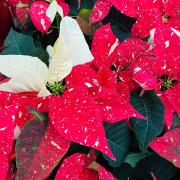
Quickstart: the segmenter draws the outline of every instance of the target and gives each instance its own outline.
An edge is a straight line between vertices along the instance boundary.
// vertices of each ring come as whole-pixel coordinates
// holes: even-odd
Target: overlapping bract
[[[18,106],[17,103],[14,107],[14,105],[10,105],[5,108],[0,107],[0,147],[1,145],[0,154],[0,161],[1,165],[0,169],[1,175],[1,179],[5,179],[7,175],[9,168],[9,160],[8,158],[11,152],[13,146],[14,140],[14,130],[16,125],[15,121],[15,117],[17,110]]]
[[[174,128],[176,129],[173,129],[164,134],[164,136],[163,137],[159,137],[155,138],[153,142],[150,145],[151,148],[159,154],[159,155],[172,162],[175,166],[180,167],[180,159],[179,152],[180,146],[179,137],[180,129],[178,128]]]
[[[22,179],[26,178],[34,180],[37,179],[43,179],[48,177],[49,175],[57,165],[66,153],[68,150],[71,142],[67,140],[60,136],[54,128],[52,124],[45,119],[45,117],[35,117],[33,120],[29,121],[23,129],[16,143],[16,152],[17,158],[16,156],[17,166],[17,178],[21,180]],[[42,113],[37,115],[42,116]],[[27,141],[28,138],[28,143]]]
[[[100,165],[96,163],[95,165],[96,169],[92,169],[90,165],[94,162],[91,156],[89,157],[85,154],[76,153],[66,158],[61,165],[56,175],[55,180],[59,180],[60,179],[64,180],[70,177],[72,178],[70,179],[85,180],[91,180],[89,179],[96,180],[116,180],[116,178],[109,172]]]
[[[150,33],[150,29],[156,28],[157,24],[159,24],[163,23],[167,24],[171,27],[177,29],[175,30],[180,30],[179,21],[180,21],[179,17],[179,13],[178,9],[180,8],[180,2],[172,0],[168,1],[156,0],[158,1],[140,0],[105,0],[104,3],[101,3],[101,0],[98,0],[95,5],[94,8],[91,13],[91,18],[92,22],[96,22],[105,18],[108,13],[109,13],[111,5],[112,5],[118,10],[122,13],[128,16],[132,17],[137,18],[137,20],[132,29],[132,34],[139,37],[143,38],[147,37]]]
[[[66,148],[62,155],[63,157],[69,146],[70,142],[74,142],[102,152],[112,158],[115,158],[108,145],[103,125],[103,122],[110,123],[116,123],[123,120],[131,127],[128,121],[129,118],[139,118],[145,121],[145,117],[140,114],[130,103],[130,92],[135,91],[142,96],[145,91],[152,90],[159,96],[165,107],[164,124],[164,136],[155,138],[150,146],[153,150],[179,167],[179,143],[177,138],[180,133],[178,128],[171,130],[172,121],[174,113],[180,114],[180,96],[179,91],[180,63],[180,29],[179,10],[180,2],[175,0],[165,1],[159,0],[155,1],[127,0],[98,0],[91,11],[90,18],[91,22],[95,23],[104,19],[110,11],[111,6],[114,6],[117,10],[126,15],[136,18],[136,22],[131,30],[132,38],[129,38],[122,42],[113,34],[110,23],[104,25],[95,32],[92,42],[91,50],[91,54],[79,28],[73,19],[69,17],[65,17],[69,12],[69,7],[63,0],[51,1],[36,1],[32,4],[32,0],[22,0],[19,6],[19,0],[9,0],[8,2],[12,9],[15,8],[17,19],[24,24],[30,12],[31,20],[36,28],[43,33],[48,33],[57,11],[62,18],[60,29],[60,35],[54,46],[48,48],[50,58],[49,73],[47,67],[40,60],[35,66],[38,70],[33,70],[33,58],[21,56],[21,60],[25,61],[23,58],[30,62],[32,67],[23,71],[18,68],[18,63],[11,69],[1,67],[1,73],[5,72],[9,69],[7,76],[11,78],[5,82],[1,82],[0,87],[3,92],[0,92],[0,115],[2,120],[0,124],[1,148],[1,169],[3,178],[5,178],[9,169],[9,155],[13,147],[14,139],[17,139],[24,125],[34,117],[30,110],[34,109],[39,112],[48,112],[50,126],[46,132],[42,143],[39,147],[37,154],[46,150],[42,144],[46,144],[48,150],[55,149],[56,153],[61,155],[61,152],[57,152],[60,144],[65,144]],[[84,154],[75,154],[66,158],[61,165],[55,179],[115,179],[112,175],[101,166],[96,170],[90,168],[91,163],[95,160],[90,161],[88,156]],[[59,95],[55,95],[46,88],[46,81],[52,84],[61,82],[64,87]],[[36,173],[47,175],[57,165],[52,162],[54,157],[57,163],[59,158],[50,154],[52,159],[50,170],[46,161],[46,167],[43,172],[43,167]],[[33,162],[38,170],[40,164],[35,165],[39,158],[45,161],[48,159],[35,156],[35,162]],[[150,36],[148,43],[139,38],[144,38]],[[42,76],[42,83],[38,80],[39,71]],[[8,63],[10,56],[3,59]],[[78,35],[72,33],[75,28]],[[22,150],[22,155],[28,155]],[[32,176],[37,172],[30,172]],[[39,95],[47,97],[36,97]],[[22,172],[19,168],[18,174]]]
[[[3,48],[3,44],[4,40],[7,35],[11,25],[11,21],[10,14],[8,10],[7,3],[6,5],[4,1],[1,1],[0,4],[0,16],[1,20],[0,33],[0,52]]]
[[[59,15],[66,16],[69,12],[69,8],[67,4],[63,2],[65,0],[58,0],[56,5],[51,9],[49,11],[51,11],[50,13],[54,13],[53,17],[52,18],[51,14],[48,14],[48,7],[49,9],[51,5],[47,2],[43,1],[37,1],[32,4],[30,8],[30,16],[33,23],[38,30],[44,33],[47,33],[49,29],[53,22],[56,12],[57,12],[55,8],[60,8],[60,12],[62,10],[61,14]],[[55,13],[53,12],[54,10],[55,12]],[[55,0],[54,2],[56,2]]]

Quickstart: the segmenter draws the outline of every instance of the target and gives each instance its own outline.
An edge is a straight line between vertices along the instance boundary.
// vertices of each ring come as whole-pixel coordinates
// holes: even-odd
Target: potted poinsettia
[[[0,58],[0,145],[1,165],[0,169],[1,179],[22,179],[35,180],[54,179],[58,180],[69,179],[125,180],[130,179],[177,179],[180,173],[179,169],[180,165],[179,153],[180,145],[179,137],[180,131],[179,115],[180,111],[179,92],[180,57],[179,7],[179,3],[174,1],[170,2],[156,1],[146,3],[142,1],[120,1],[110,0],[105,1],[74,0],[8,0],[3,2],[3,6],[8,6],[11,24],[11,29],[4,42]],[[3,34],[8,33],[8,29],[2,29]]]

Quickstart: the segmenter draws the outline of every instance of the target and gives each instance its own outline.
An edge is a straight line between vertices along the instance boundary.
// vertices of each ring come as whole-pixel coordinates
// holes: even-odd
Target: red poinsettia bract
[[[50,5],[48,2],[42,1],[37,1],[33,3],[30,8],[30,17],[35,27],[40,31],[44,33],[47,33],[53,21],[54,20],[47,16],[47,11]],[[63,12],[63,16],[65,16],[69,13],[69,9],[68,5],[63,1],[65,0],[57,0],[57,4],[62,8]]]
[[[11,24],[11,20],[9,11],[7,5],[4,0],[2,1],[0,1],[0,17],[1,21],[0,30],[0,51],[2,50],[3,46],[3,44],[4,40],[8,33],[10,29]]]
[[[30,111],[31,109],[35,109],[40,112],[47,112],[48,110],[48,97],[44,98],[41,98],[37,97],[37,93],[10,93],[1,91],[0,94],[0,100],[1,98],[0,107],[2,108],[6,108],[6,106],[18,104],[18,107],[17,112],[15,115],[15,121],[17,126],[21,129],[23,128],[26,123],[34,117],[32,113]]]
[[[165,133],[163,137],[158,137],[153,140],[150,145],[151,148],[159,154],[159,155],[172,162],[175,166],[180,167],[180,158],[179,154],[180,144],[179,133],[180,135],[180,130],[179,128],[175,128]]]
[[[94,162],[95,166],[96,166],[95,170],[91,168],[91,164],[93,164],[93,159],[91,162],[91,157],[87,157],[89,156],[85,154],[76,153],[66,158],[61,165],[56,175],[55,180],[59,180],[60,179],[64,180],[70,178],[70,179],[85,180],[90,180],[88,179],[95,180],[116,180],[116,179],[110,172],[106,171],[103,167],[98,164]]]
[[[0,158],[1,168],[0,166],[1,179],[5,179],[7,175],[9,168],[9,161],[8,157],[10,154],[13,146],[14,138],[14,130],[16,125],[15,118],[16,113],[17,113],[18,106],[17,104],[15,105],[10,105],[5,107],[7,108],[0,108],[0,148]]]

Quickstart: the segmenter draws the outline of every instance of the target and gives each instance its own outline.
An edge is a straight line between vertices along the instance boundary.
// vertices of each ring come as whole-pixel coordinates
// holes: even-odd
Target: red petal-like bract
[[[63,16],[67,16],[68,15],[70,10],[68,4],[63,2],[65,1],[63,0],[57,0],[58,5],[61,6],[61,7],[63,11]]]
[[[147,53],[149,49],[150,45],[147,43],[137,38],[129,38],[119,45],[118,52],[120,55],[118,60],[121,65],[125,69],[129,69],[139,57],[143,54]]]
[[[118,46],[120,42],[119,41],[113,33],[111,29],[110,24],[106,24],[100,28],[95,32],[92,44],[92,53],[94,57],[94,61],[93,62],[96,67],[100,68],[105,65],[107,65],[109,68],[111,62],[110,61],[111,58],[109,57],[112,56],[115,52],[116,54],[117,46]]]
[[[137,2],[132,1],[134,0],[124,0],[126,1],[122,0],[107,0],[122,13],[126,14],[128,16],[134,17],[138,16],[135,14],[137,13],[136,4]]]
[[[160,0],[156,1],[148,1],[150,2],[149,6],[146,7],[147,2],[141,1],[143,6],[143,3],[144,5],[141,10],[140,12],[138,8],[139,13],[137,13],[137,20],[132,29],[132,34],[139,37],[144,38],[148,36],[151,29],[155,28],[156,25],[160,23],[163,23],[167,25],[176,29],[176,30],[180,30],[180,20],[179,16],[180,2],[175,0],[171,0],[165,1]],[[168,16],[168,18],[166,17],[164,16]]]
[[[116,179],[111,173],[107,171],[104,167],[100,166],[99,169],[98,173],[99,175],[99,180],[116,180]]]
[[[98,85],[97,78],[97,73],[91,63],[85,63],[87,64],[78,65],[74,67],[73,68],[71,72],[66,78],[66,83],[67,89],[70,89],[79,84],[82,86],[86,87],[90,87]]]
[[[3,108],[10,105],[14,105],[18,104],[18,110],[15,117],[16,123],[20,128],[23,128],[27,121],[31,120],[34,116],[30,111],[30,109],[34,109],[40,112],[47,112],[48,110],[48,103],[49,97],[41,98],[42,97],[37,97],[37,93],[18,93],[20,94],[14,93],[10,93],[0,91],[0,99],[1,99],[0,103],[0,107]]]
[[[179,17],[180,2],[180,1],[175,0],[171,0],[165,1],[161,0],[162,4],[164,8],[164,11],[171,17]]]
[[[19,95],[18,94],[6,92],[0,91],[0,101],[1,99],[0,104],[0,109],[6,108],[7,107],[11,105],[18,108],[17,110],[14,119],[15,117],[14,121],[15,119],[15,124],[17,124],[18,118],[19,113],[21,105],[20,106],[20,102]]]
[[[47,2],[43,1],[37,1],[33,3],[30,8],[30,17],[35,27],[40,31],[44,33],[47,33],[50,26],[51,26],[52,22],[50,18],[46,16],[46,12],[48,7],[49,7],[49,4]]]
[[[8,9],[8,8],[5,3],[1,0],[0,3],[0,20],[1,20],[0,24],[1,22],[0,27],[0,51],[1,51],[3,43],[4,40],[10,29],[11,21],[10,15]]]
[[[175,166],[180,167],[180,137],[180,128],[176,128],[167,132],[163,137],[159,137],[155,138],[153,142],[150,145],[151,148],[155,151],[161,156],[166,159],[172,162]]]
[[[8,4],[13,7],[17,6],[15,5],[19,3],[19,0],[7,0]]]
[[[39,179],[44,179],[48,177],[59,162],[66,153],[69,147],[71,142],[61,137],[50,122],[44,122],[44,120],[36,119],[34,119],[28,123],[22,131],[17,141],[16,145],[17,163],[18,163],[17,168],[17,179],[21,180],[28,179],[34,180]]]
[[[155,28],[156,24],[158,24],[163,21],[164,15],[168,15],[168,19],[165,20],[169,25],[177,30],[180,30],[180,25],[179,11],[180,5],[179,1],[172,0],[170,1],[161,1],[141,0],[107,0],[122,13],[126,14],[125,15],[137,18],[137,20],[132,29],[132,34],[133,36],[137,36],[141,38],[144,38],[148,36],[152,28]]]
[[[172,18],[168,19],[168,22],[169,26],[179,31],[180,31],[180,18],[178,17],[170,17]],[[179,7],[179,9],[180,9],[180,8]]]
[[[155,27],[157,23],[161,22],[161,14],[159,10],[160,9],[148,9],[144,12],[138,16],[136,23],[135,24],[134,23],[131,31],[132,33],[132,35],[137,37],[144,38],[148,37],[150,34],[150,29],[151,31]]]
[[[111,71],[109,67],[103,66],[99,71],[97,75],[98,81],[101,86],[110,88],[115,89],[117,84],[117,80],[116,75],[113,71]]]
[[[87,90],[79,86],[70,89],[64,92],[64,93],[61,97],[55,96],[51,96],[49,103],[49,116],[52,123],[59,133],[65,138],[77,143],[94,148],[113,158],[113,156],[108,146],[102,122],[101,112],[91,96],[89,95]]]
[[[109,12],[111,7],[111,3],[107,2],[109,1],[103,0],[98,0],[95,4],[91,12],[90,17],[90,21],[93,23],[95,23],[102,20],[107,16]]]
[[[145,90],[149,90],[157,88],[160,84],[162,82],[159,82],[161,76],[164,75],[164,64],[162,60],[158,59],[158,58],[153,56],[153,51],[151,55],[151,51],[145,55],[141,55],[140,58],[137,59],[134,65],[133,72],[133,80],[134,80]]]
[[[24,25],[29,15],[29,7],[25,6],[21,6],[23,7],[16,7],[16,13],[17,19],[22,23],[20,24]]]
[[[141,14],[137,19],[136,23],[134,24],[133,25],[132,30],[131,28],[132,35],[140,38],[145,38],[149,36],[150,34],[150,29],[151,31],[155,27],[157,23],[161,22],[161,14],[158,9],[148,9],[148,10]]]
[[[134,68],[135,64],[142,55],[147,53],[149,49],[149,44],[139,39],[135,38],[128,38],[123,43],[122,42],[118,48],[118,52],[119,56],[118,59],[119,66],[117,71],[119,79],[124,82],[128,85],[130,90],[137,88],[137,86],[134,80],[133,81],[133,76]]]
[[[124,119],[131,118],[131,117],[144,118],[144,117],[135,110],[126,99],[128,99],[123,97],[124,96],[123,94],[121,95],[114,91],[108,88],[104,88],[100,87],[99,88],[95,88],[93,92],[92,90],[92,95],[94,99],[94,100],[98,106],[98,107],[101,111],[104,122],[105,121],[109,123],[114,123]]]
[[[89,168],[85,169],[84,169],[80,175],[78,176],[78,180],[99,180],[98,172],[94,170],[88,169]]]
[[[174,111],[172,106],[166,96],[165,93],[164,93],[160,91],[161,92],[156,92],[156,93],[160,98],[163,103],[165,108],[164,119],[164,125],[165,131],[169,130],[171,128],[173,120],[173,115]]]
[[[127,101],[129,102],[130,100],[130,93],[128,85],[123,82],[117,82],[116,90],[120,95],[122,97]]]
[[[123,13],[128,16],[135,17],[136,17],[140,14],[147,9],[153,8],[155,6],[154,1],[145,0],[141,1],[143,0],[107,0],[122,13]]]
[[[175,112],[178,112],[176,113],[180,114],[180,84],[178,81],[178,83],[174,85],[170,88],[167,90],[165,94],[172,106]]]
[[[61,165],[56,175],[55,180],[64,180],[68,179],[77,180],[116,180],[116,178],[114,178],[112,174],[107,171],[101,166],[96,163],[97,167],[97,169],[96,170],[90,169],[87,167],[91,164],[87,164],[85,163],[89,157],[85,154],[76,153],[66,158]]]
[[[158,81],[156,77],[150,73],[145,71],[139,70],[140,71],[135,71],[133,75],[133,79],[145,90],[150,90],[156,88],[157,84],[158,86]]]
[[[14,130],[16,125],[15,120],[15,114],[16,116],[18,106],[10,105],[12,106],[6,106],[6,108],[0,108],[0,148],[0,165],[1,163],[0,170],[0,175],[1,175],[0,179],[4,180],[5,178],[6,180],[6,176],[9,169],[8,157],[12,149],[14,137]]]
[[[103,0],[98,0],[95,5],[92,12],[92,20],[96,22],[97,22],[100,18],[101,21],[104,17],[106,17],[108,13],[111,6],[112,5],[118,10],[122,13],[128,16],[135,17],[137,18],[143,12],[147,11],[148,9],[152,9],[156,7],[158,7],[158,3],[154,2],[155,1],[143,0],[145,1],[137,0],[107,0],[101,1]],[[96,20],[97,18],[97,21]]]
[[[70,156],[65,159],[61,165],[56,175],[55,180],[59,180],[74,179],[79,180],[79,176],[80,176],[82,172],[83,174],[84,169],[86,169],[85,164],[85,160],[87,157],[87,155],[85,154],[81,154],[77,153],[75,154]]]
[[[157,78],[157,79],[162,75],[163,75],[165,71],[164,70],[164,65],[163,61],[162,61],[156,57],[153,56],[153,51],[151,55],[151,52],[150,52],[146,55],[139,56],[141,57],[137,59],[134,65],[134,73],[135,73],[139,71],[145,71],[146,73],[150,73],[152,76],[153,74],[152,79]]]
[[[49,3],[39,0],[41,1],[37,1],[32,4],[30,8],[30,16],[33,23],[36,28],[40,31],[44,33],[47,33],[52,23],[51,19],[48,16],[47,18],[46,12],[49,6]],[[61,6],[62,10],[63,10],[63,14],[64,16],[68,15],[69,11],[70,11],[69,8],[68,4],[64,3],[63,0],[57,0],[58,5]]]
[[[156,29],[154,37],[154,50],[159,60],[164,62],[164,68],[167,72],[168,76],[170,73],[171,77],[176,77],[179,72],[180,66],[180,50],[179,52],[180,46],[180,39],[171,29],[171,28],[164,24],[159,24]]]
[[[110,71],[110,68],[103,66],[99,71],[97,75],[90,65],[88,64],[84,65],[76,66],[72,71],[70,75],[66,78],[67,82],[67,86],[69,90],[71,90],[76,86],[80,86],[85,85],[86,88],[91,96],[91,98],[93,97],[94,104],[98,105],[97,108],[100,109],[102,117],[101,117],[103,121],[106,121],[112,123],[117,122],[124,119],[132,117],[135,117],[144,118],[130,105],[129,100],[129,96],[130,97],[128,88],[123,82],[119,83],[116,82],[116,77],[113,71]]]
[[[34,109],[39,112],[48,112],[49,97],[43,97],[45,98],[39,97],[37,97],[37,93],[21,93],[23,94],[18,94],[20,99],[19,101],[20,105],[19,112],[17,118],[17,125],[22,128],[24,127],[25,123],[32,119],[33,119],[34,115],[30,112],[30,109]]]
[[[17,103],[19,98],[18,94],[12,93],[1,91],[0,92],[0,100],[1,98],[0,104],[0,108],[5,108],[5,106],[9,106]]]

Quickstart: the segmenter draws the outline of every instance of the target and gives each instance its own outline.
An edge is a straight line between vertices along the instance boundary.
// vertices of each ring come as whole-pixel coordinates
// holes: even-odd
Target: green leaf
[[[155,93],[151,91],[146,91],[142,97],[140,97],[135,94],[131,96],[131,103],[136,109],[140,114],[144,115],[147,119],[144,120],[136,118],[131,118],[130,121],[131,124],[136,137],[140,148],[142,152],[145,152],[147,147],[152,140],[162,132],[163,128],[164,112],[164,108],[163,104],[156,94]]]
[[[119,167],[120,168],[115,169],[115,173],[116,177],[120,180],[153,180],[151,179],[150,179],[144,171],[143,169],[139,168],[134,168],[129,165],[130,164],[124,163]]]
[[[88,19],[91,11],[90,9],[81,9],[79,13],[79,17],[84,18],[86,21],[87,17]]]
[[[174,114],[173,119],[173,123],[171,129],[178,128],[180,128],[180,116],[178,114]]]
[[[148,156],[138,163],[139,168],[140,166],[149,176],[152,172],[154,174],[157,179],[157,180],[161,180],[170,179],[174,176],[177,171],[178,168],[174,167],[170,162],[162,158],[158,155],[157,154],[153,154],[149,156]]]
[[[130,32],[126,32],[121,30],[118,25],[114,24],[111,24],[111,28],[113,32],[120,41],[121,42],[125,41],[126,39],[131,38],[131,33]]]
[[[105,24],[110,23],[114,25],[118,26],[118,29],[123,31],[124,32],[131,32],[132,27],[133,25],[136,21],[136,19],[131,17],[127,16],[119,11],[114,7],[112,6],[110,10],[110,13],[108,15],[103,21]]]
[[[97,0],[81,0],[81,4],[80,9],[92,9],[94,5]]]
[[[31,108],[29,108],[29,110],[35,117],[35,118],[44,122],[48,121],[47,120],[47,115],[48,117],[47,113],[43,113],[45,114],[37,112],[35,109]]]
[[[127,179],[134,180],[150,180],[154,179],[152,177],[153,174],[155,176],[157,180],[167,180],[172,178],[176,173],[178,168],[177,168],[174,166],[168,161],[153,153],[153,154],[150,155],[141,160],[134,168],[129,165],[130,164],[123,163],[120,168],[115,169],[115,173],[118,178],[118,179],[127,180]]]
[[[68,3],[68,4],[70,8],[70,15],[75,16],[77,16],[79,11],[78,10],[78,1],[76,0],[69,0]]]
[[[108,161],[110,166],[115,167],[116,167],[120,166],[123,161],[125,158],[125,157],[130,145],[130,135],[128,125],[124,122],[122,121],[117,123],[111,124],[109,124],[105,123],[105,130],[108,143],[110,148],[112,152],[116,158],[116,161],[111,160],[110,158],[103,154],[104,158]]]
[[[33,43],[33,40],[31,36],[16,32],[15,30],[11,29],[11,30],[8,35],[4,43],[4,47],[5,47],[1,54],[4,55],[27,55],[35,57],[38,57],[47,64],[48,58],[49,58],[47,52],[45,50],[38,48],[35,47]]]
[[[53,126],[50,121],[47,120],[47,117],[42,114],[38,114],[38,112],[35,113],[36,118],[30,121],[26,124],[17,140],[16,145],[16,156],[17,174],[16,178],[19,180],[29,179],[33,180],[40,179],[46,179],[50,175],[53,170],[58,164],[62,158],[66,153],[70,145],[70,141],[66,140],[60,136]]]
[[[128,163],[129,164],[133,167],[135,167],[138,162],[145,157],[144,156],[142,153],[134,153],[136,154],[131,154],[127,155],[124,161],[124,163]]]

